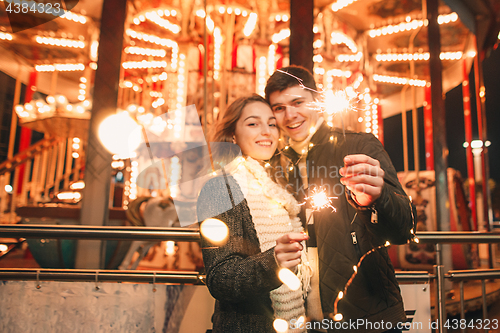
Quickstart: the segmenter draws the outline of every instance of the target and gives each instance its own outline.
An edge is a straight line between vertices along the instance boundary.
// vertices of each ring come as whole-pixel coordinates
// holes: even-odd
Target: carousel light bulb
[[[286,320],[277,318],[279,319],[277,319],[274,320],[273,325],[274,329],[279,333],[286,333],[288,330],[288,324]]]
[[[357,267],[355,264],[353,267],[354,272],[357,272]]]
[[[200,232],[202,235],[213,243],[221,245],[226,241],[229,233],[229,229],[225,223],[218,219],[210,218],[203,221],[200,226]]]
[[[295,291],[299,289],[301,285],[300,279],[291,270],[287,268],[281,268],[279,271],[278,276],[281,281],[290,289]]]
[[[338,295],[338,299],[342,299],[344,295],[343,291],[340,291]]]
[[[175,254],[175,242],[173,241],[166,241],[165,252],[166,255],[171,255]]]
[[[105,148],[113,154],[117,154],[121,156],[129,156],[140,144],[142,140],[142,128],[129,116],[128,112],[123,112],[109,116],[103,120],[98,129],[98,137]]]
[[[384,245],[386,247],[390,246],[391,245],[389,241],[386,241]]]
[[[0,252],[4,252],[8,250],[8,246],[4,244],[0,244]]]

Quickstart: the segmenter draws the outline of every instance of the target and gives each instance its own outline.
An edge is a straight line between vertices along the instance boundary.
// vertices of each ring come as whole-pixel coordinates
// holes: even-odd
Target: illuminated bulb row
[[[171,68],[172,70],[176,70],[178,66],[178,54],[179,50],[178,47],[176,47],[172,49],[171,60]]]
[[[186,97],[186,81],[185,70],[186,64],[185,62],[186,58],[185,54],[180,54],[179,59],[180,57],[177,79],[177,101],[176,105],[175,118],[182,117],[182,112],[181,108],[185,107]],[[174,135],[176,138],[180,137],[180,128],[177,132],[174,127]]]
[[[168,76],[169,75],[165,72],[162,73],[158,75],[155,75],[151,76],[151,80],[154,82],[160,81],[164,81],[167,80]]]
[[[317,54],[313,56],[313,62],[318,63],[324,62],[323,61],[323,56],[322,58],[321,54]]]
[[[81,104],[75,105],[69,104],[65,96],[61,95],[56,97],[48,95],[46,99],[47,103],[41,100],[34,100],[29,103],[22,105],[16,105],[15,110],[16,114],[21,118],[36,118],[35,110],[40,114],[49,113],[53,113],[57,111],[62,112],[73,112],[81,114],[85,113],[85,111],[90,109],[91,105],[90,101],[84,100]]]
[[[175,156],[171,158],[170,171],[171,169],[170,180],[170,194],[172,198],[176,198],[179,193],[179,183],[181,176],[181,166],[180,161],[178,156]]]
[[[155,109],[163,105],[164,103],[165,105],[165,101],[162,97],[158,98],[154,101],[152,103],[152,107]]]
[[[243,32],[246,37],[248,37],[251,35],[255,28],[257,23],[258,16],[256,13],[252,12],[253,13],[250,13],[249,17],[244,27]]]
[[[128,197],[131,201],[137,198],[137,185],[136,185],[138,174],[139,176],[138,166],[138,162],[136,161],[132,161],[131,164],[130,183],[129,193]]]
[[[126,32],[127,36],[140,40],[158,45],[159,45],[171,48],[178,48],[178,43],[170,39],[162,38],[159,37],[154,35],[151,35],[135,31],[131,29],[127,29]]]
[[[47,37],[37,36],[35,39],[36,42],[40,44],[48,45],[65,47],[80,48],[84,48],[85,46],[85,42],[77,40],[74,40],[62,38],[57,38]]]
[[[127,107],[127,111],[130,113],[134,113],[136,112],[141,113],[141,114],[145,112],[145,108],[142,106],[138,106],[134,104],[132,104]]]
[[[257,71],[257,94],[264,96],[264,92],[266,83],[266,72],[267,68],[266,63],[266,57],[263,56],[259,58],[259,59]]]
[[[332,70],[328,70],[326,74],[331,77],[343,77],[350,78],[352,74],[352,72],[350,71],[345,71],[338,69],[330,69]]]
[[[337,55],[337,61],[342,62],[357,62],[361,61],[363,55],[362,52],[359,52],[353,55],[343,54],[341,54]]]
[[[175,17],[177,15],[177,11],[173,9],[171,10],[167,9],[163,10],[164,9],[159,9],[154,11],[148,12],[150,13],[154,13],[160,17],[166,16],[167,17],[171,16]],[[141,24],[141,22],[145,22],[146,18],[144,15],[141,14],[139,15],[133,19],[133,23],[137,25]],[[146,17],[147,15],[149,13],[146,13]]]
[[[79,93],[78,100],[83,101],[86,99],[87,87],[87,79],[84,77],[80,77],[79,89]]]
[[[123,81],[120,85],[120,87],[125,88],[132,88],[133,90],[137,92],[141,90],[140,86],[137,85],[130,81]]]
[[[144,16],[150,21],[171,32],[175,34],[179,33],[180,31],[180,26],[172,23],[169,21],[160,17],[156,12],[149,12]]]
[[[163,49],[155,49],[138,47],[132,46],[130,46],[125,48],[125,53],[130,54],[141,55],[146,56],[165,57],[167,52]]]
[[[151,124],[151,122],[150,121],[149,130],[151,130],[152,132],[159,133],[163,133],[163,132],[167,126],[167,122],[164,120],[159,116],[156,117],[155,116]]]
[[[330,40],[332,44],[345,44],[353,53],[357,53],[358,49],[356,43],[349,37],[343,33],[339,32],[332,32]]]
[[[276,14],[274,18],[275,21],[280,22],[280,21],[287,22],[289,20],[289,16],[286,14],[281,14],[283,15],[277,14]]]
[[[369,36],[373,38],[383,35],[389,35],[401,32],[414,30],[425,25],[427,25],[427,21],[414,19],[412,21],[410,17],[406,17],[406,22],[402,22],[398,24],[385,26],[377,29],[373,29],[368,31]],[[457,21],[458,17],[457,13],[450,13],[452,14],[440,15],[438,17],[438,24],[445,24]]]
[[[378,112],[377,105],[373,103],[372,107],[372,111],[368,108],[365,112],[365,117],[359,117],[358,121],[360,120],[365,122],[365,132],[369,133],[373,133],[377,138],[378,136]],[[369,100],[368,102],[364,102],[369,103],[371,98],[369,94],[365,94],[365,98],[367,95]]]
[[[417,53],[411,54],[407,53],[399,54],[392,53],[386,54],[377,54],[375,57],[377,61],[408,61],[415,60],[426,61],[430,59],[430,52],[425,52],[423,53]],[[459,52],[440,52],[440,60],[457,60],[462,58],[463,52],[457,51]]]
[[[3,40],[11,40],[13,39],[12,35],[8,33],[0,32],[0,39]]]
[[[175,246],[175,242],[173,241],[166,241],[165,244],[165,254],[171,256],[169,255],[174,255],[176,251]]]
[[[221,31],[219,27],[218,27],[214,29],[214,66],[213,64],[214,70],[213,74],[215,80],[219,80],[220,78],[219,74],[221,69],[220,65],[221,61],[221,48],[223,40],[221,33]]]
[[[337,1],[331,5],[331,8],[333,12],[336,12],[341,9],[353,3],[358,0],[339,0]]]
[[[77,14],[70,11],[66,11],[64,15],[60,16],[61,17],[67,20],[72,21],[76,23],[85,24],[87,21],[86,17],[82,15]],[[41,3],[37,2],[37,6]],[[54,16],[58,16],[60,15],[55,15],[54,13]]]
[[[136,61],[138,62],[131,61],[122,63],[123,68],[126,69],[138,69],[159,68],[163,68],[167,66],[167,62],[165,61],[149,61],[144,60],[140,61]]]
[[[242,15],[243,17],[247,17],[248,15],[248,11],[237,7],[229,7],[219,6],[217,10],[221,15],[227,13],[227,14],[231,14],[234,12],[235,15]],[[205,14],[204,9],[200,9],[196,11],[196,15],[202,18],[204,18]]]
[[[407,53],[399,54],[394,53],[382,54],[376,54],[375,59],[378,61],[402,61],[421,60],[419,61],[426,60],[424,61],[429,60],[430,56],[430,52],[427,52],[423,53],[417,53],[411,54]]]
[[[289,37],[290,37],[291,31],[290,33],[290,29],[283,29],[278,33],[273,34],[272,38],[272,42],[276,44]]]
[[[322,47],[323,45],[323,43],[321,39],[318,39],[314,41],[313,44],[313,48],[318,49]]]
[[[62,64],[42,65],[37,65],[35,66],[35,70],[39,72],[44,72],[65,71],[82,71],[86,68],[85,67],[83,63],[79,63],[75,64]]]
[[[374,74],[373,76],[373,80],[379,82],[387,83],[398,84],[404,85],[409,84],[410,86],[425,87],[427,83],[425,80],[411,79],[397,77],[389,76]]]
[[[79,158],[80,156],[79,152],[78,152],[80,148],[80,144],[81,140],[79,138],[75,137],[72,140],[72,157],[75,159]]]
[[[162,97],[164,95],[160,92],[156,91],[150,91],[150,93],[149,93],[151,97],[158,98]]]
[[[268,51],[267,64],[268,74],[269,76],[273,74],[276,68],[275,67],[276,59],[275,61],[276,53],[276,46],[275,44],[271,44],[269,47]]]

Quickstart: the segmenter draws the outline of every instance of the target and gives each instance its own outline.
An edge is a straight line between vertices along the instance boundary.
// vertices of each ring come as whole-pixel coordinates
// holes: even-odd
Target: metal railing
[[[444,295],[444,278],[460,282],[460,297],[461,319],[465,319],[464,306],[464,290],[463,281],[468,280],[482,280],[483,319],[487,318],[487,310],[485,280],[490,279],[500,278],[500,269],[458,270],[451,270],[445,274],[441,259],[442,244],[459,243],[500,243],[500,233],[490,232],[420,232],[416,234],[420,243],[429,243],[436,244],[437,265],[433,274],[417,271],[395,273],[399,282],[428,282],[432,280],[436,280],[438,332],[442,333],[446,332],[445,322],[446,314],[446,299]],[[117,227],[97,226],[83,226],[79,225],[71,226],[11,225],[0,225],[0,237],[71,239],[127,240],[174,241],[199,241],[200,235],[198,229],[180,228]],[[202,284],[205,277],[197,272],[172,272],[93,270],[69,269],[0,269],[0,280],[73,281],[92,281],[155,283],[179,283]]]

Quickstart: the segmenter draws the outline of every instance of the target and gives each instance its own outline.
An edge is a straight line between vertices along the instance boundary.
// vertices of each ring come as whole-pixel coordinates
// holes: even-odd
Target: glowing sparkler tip
[[[334,315],[333,319],[336,321],[341,321],[343,319],[343,315],[340,313],[338,313]]]
[[[342,299],[344,295],[343,291],[340,291],[338,295],[338,299]]]
[[[354,272],[358,273],[357,272],[357,267],[355,264],[353,267]]]
[[[266,168],[270,167],[270,163],[266,163],[265,166]]]
[[[419,238],[415,237],[414,237],[413,241],[416,243],[419,243]]]
[[[214,176],[218,175],[217,174],[215,171],[211,174]]]
[[[325,190],[319,189],[315,189],[310,197],[306,198],[306,200],[310,200],[310,204],[314,210],[320,210],[324,208],[328,207],[332,208],[335,212],[335,208],[333,207],[330,200],[336,197],[328,197]]]

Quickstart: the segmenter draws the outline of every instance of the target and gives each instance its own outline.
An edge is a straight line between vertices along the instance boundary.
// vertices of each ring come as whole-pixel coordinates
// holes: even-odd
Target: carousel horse
[[[139,197],[130,203],[126,212],[128,220],[135,226],[148,227],[178,227],[180,226],[173,200],[170,198],[154,197]],[[150,248],[158,242],[144,240],[146,241],[133,241],[127,253],[119,267],[120,270],[130,269],[135,270],[140,262],[148,252]],[[132,264],[132,260],[135,252],[139,252],[139,256]]]

